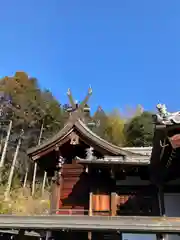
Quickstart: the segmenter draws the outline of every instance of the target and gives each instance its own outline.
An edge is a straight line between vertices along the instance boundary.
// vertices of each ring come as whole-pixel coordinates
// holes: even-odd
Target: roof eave
[[[60,142],[64,139],[75,129],[80,132],[83,136],[93,142],[101,148],[113,155],[120,156],[127,156],[131,158],[133,157],[140,158],[146,155],[141,152],[130,151],[130,149],[124,149],[110,143],[100,137],[93,132],[79,119],[78,119],[74,122],[68,122],[68,124],[53,137],[40,145],[27,150],[27,154],[31,157],[34,157],[34,159],[39,158],[38,154],[40,154],[43,150],[43,152],[48,151],[53,148],[59,147]]]
[[[114,145],[113,144],[108,142],[97,135],[93,132],[80,120],[78,120],[75,124],[75,125],[77,129],[78,130],[87,137],[98,144],[101,147],[117,156],[129,156],[140,157],[145,155],[141,153],[137,153],[128,149],[124,149],[118,146]]]
[[[150,158],[145,156],[142,158],[131,158],[115,157],[107,156],[104,158],[96,159],[98,158],[87,159],[77,158],[77,162],[85,164],[105,164],[110,165],[108,164],[121,165],[136,165],[140,166],[149,165],[150,163]]]
[[[48,140],[41,144],[37,146],[31,148],[27,150],[27,155],[31,156],[39,154],[41,151],[45,151],[49,149],[50,148],[54,147],[55,148],[62,139],[63,139],[73,131],[73,124],[68,123],[64,128],[60,130],[57,134]]]

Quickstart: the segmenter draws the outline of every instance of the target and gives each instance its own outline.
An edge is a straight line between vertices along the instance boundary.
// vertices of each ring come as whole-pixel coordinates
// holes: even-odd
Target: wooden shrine
[[[45,170],[53,179],[51,203],[51,213],[74,215],[82,215],[121,216],[159,216],[163,214],[164,208],[162,197],[162,183],[165,179],[161,176],[166,176],[167,183],[173,176],[178,178],[178,170],[176,175],[171,174],[164,169],[168,161],[166,155],[171,159],[172,152],[178,141],[174,141],[171,134],[175,132],[174,128],[169,131],[160,130],[156,127],[153,145],[153,151],[151,147],[147,148],[121,148],[106,141],[95,134],[90,128],[84,116],[84,112],[88,112],[87,103],[92,93],[92,89],[90,88],[86,97],[79,105],[74,102],[71,92],[68,89],[68,95],[71,105],[69,112],[69,118],[64,127],[57,134],[47,141],[38,146],[28,150],[28,154],[33,161],[38,163],[41,169]],[[96,234],[93,234],[89,239],[105,239]],[[120,236],[111,235],[111,239],[120,239]],[[166,192],[170,191],[171,188],[166,184]],[[174,166],[175,169],[179,166],[177,162]],[[83,239],[87,239],[87,235],[83,235]],[[168,147],[162,148],[166,145],[168,140]],[[174,189],[178,185],[173,185]],[[159,140],[162,146],[158,144]],[[178,162],[176,159],[172,161]],[[166,136],[166,139],[161,136]],[[75,234],[72,238],[75,239]]]

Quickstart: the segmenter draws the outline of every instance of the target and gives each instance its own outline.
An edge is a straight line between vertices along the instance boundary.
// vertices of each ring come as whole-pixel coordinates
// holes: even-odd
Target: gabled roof
[[[78,119],[74,121],[68,121],[68,122],[63,129],[58,132],[57,134],[47,141],[46,141],[40,145],[32,148],[27,151],[27,154],[32,157],[35,160],[39,158],[42,152],[47,153],[53,150],[61,145],[65,142],[69,140],[69,138],[70,134],[74,131],[78,133],[81,139],[82,138],[85,142],[87,139],[87,141],[92,143],[92,145],[96,146],[101,149],[105,151],[108,155],[117,156],[139,157],[141,158],[147,154],[138,153],[134,151],[130,151],[130,149],[124,149],[115,145],[112,144],[103,139],[90,130],[80,119]]]
[[[100,137],[89,129],[83,121],[84,117],[84,108],[87,104],[87,102],[92,93],[92,89],[89,87],[88,93],[84,100],[80,104],[76,104],[73,99],[70,89],[69,88],[67,93],[69,100],[71,104],[72,108],[69,119],[63,129],[61,130],[55,135],[50,139],[46,141],[40,145],[35,147],[28,150],[27,153],[34,161],[54,150],[59,148],[60,146],[69,141],[74,133],[79,136],[79,137],[83,142],[97,150],[106,155],[110,157],[113,156],[120,156],[127,160],[131,158],[138,159],[142,159],[148,157],[146,153],[140,150],[130,149],[124,149],[114,145],[108,142]]]

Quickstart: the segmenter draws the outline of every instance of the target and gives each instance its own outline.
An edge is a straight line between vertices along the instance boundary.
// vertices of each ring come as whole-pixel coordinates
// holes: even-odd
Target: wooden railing
[[[61,208],[62,209],[57,209],[52,211],[52,214],[67,215],[90,215],[89,210],[85,209],[81,209]],[[92,211],[92,215],[108,216],[111,216],[111,211]]]
[[[79,230],[92,231],[96,230],[107,231],[118,231],[132,233],[161,233],[165,234],[169,233],[178,234],[180,233],[180,218],[164,217],[149,217],[131,216],[127,217],[123,216],[115,216],[117,217],[109,216],[79,216],[51,215],[47,216],[43,215],[37,216],[20,216],[6,215],[0,214],[0,229],[9,229],[40,230],[59,230],[64,229]]]

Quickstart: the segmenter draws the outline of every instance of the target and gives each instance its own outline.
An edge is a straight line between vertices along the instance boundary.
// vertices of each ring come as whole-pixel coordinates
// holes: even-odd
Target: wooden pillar
[[[159,208],[160,216],[165,216],[165,210],[164,195],[164,190],[162,185],[158,186],[158,196]]]
[[[122,232],[120,232],[118,238],[119,240],[123,240]]]
[[[92,208],[93,202],[93,193],[94,192],[90,191],[89,196],[89,216],[92,216],[93,214],[93,206]],[[92,232],[88,232],[88,240],[91,240],[92,238]]]
[[[89,211],[88,215],[91,216],[93,215],[93,187],[94,186],[90,185],[89,200]],[[92,231],[89,231],[88,234],[88,240],[92,240]],[[91,178],[91,174],[89,173],[91,173],[90,169],[88,169],[88,173],[90,178],[90,183],[92,184]]]
[[[51,193],[50,208],[50,214],[57,214],[55,213],[59,210],[60,196],[60,190],[62,186],[60,184],[59,180],[57,180],[57,176],[54,176],[52,179]]]
[[[89,216],[92,216],[93,214],[93,207],[92,209],[93,201],[93,194],[91,191],[89,194]]]
[[[158,194],[157,192],[158,196],[159,208],[160,216],[163,216],[161,217],[165,216],[165,209],[164,196],[164,192],[163,185],[159,185],[158,188]],[[159,233],[161,234],[156,234],[156,239],[159,240],[166,240],[168,239],[168,235],[167,234],[163,234]]]
[[[114,233],[114,237],[113,240],[123,240],[122,236],[122,232],[118,231]]]
[[[57,183],[56,173],[52,178],[51,192],[50,197],[50,210],[49,214],[54,214],[56,213],[57,205],[57,188],[58,190]],[[48,239],[52,236],[53,232],[51,231],[46,231],[46,239]]]
[[[111,216],[116,216],[117,209],[116,202],[116,192],[111,192]]]
[[[65,161],[65,160],[62,156],[58,147],[57,146],[56,150],[58,161],[58,162],[56,166],[55,177],[56,189],[55,194],[56,200],[54,204],[55,204],[55,208],[54,206],[55,214],[59,209],[60,207],[61,209],[60,199],[61,201],[61,194],[63,182],[62,172],[62,168]]]
[[[157,234],[156,237],[157,240],[168,240],[168,236],[165,234]]]
[[[20,229],[16,239],[19,240],[24,240],[25,234],[25,230],[21,229]]]
[[[56,177],[53,177],[52,180],[51,192],[50,201],[50,214],[54,214],[56,210],[57,202],[57,188]]]
[[[57,193],[58,202],[57,203],[57,209],[60,209],[62,205],[61,200],[62,195],[61,197],[63,185],[63,179],[62,172],[60,169],[59,175],[59,179]]]
[[[112,239],[115,240],[123,240],[122,236],[122,232],[118,231],[116,231],[112,233]]]

